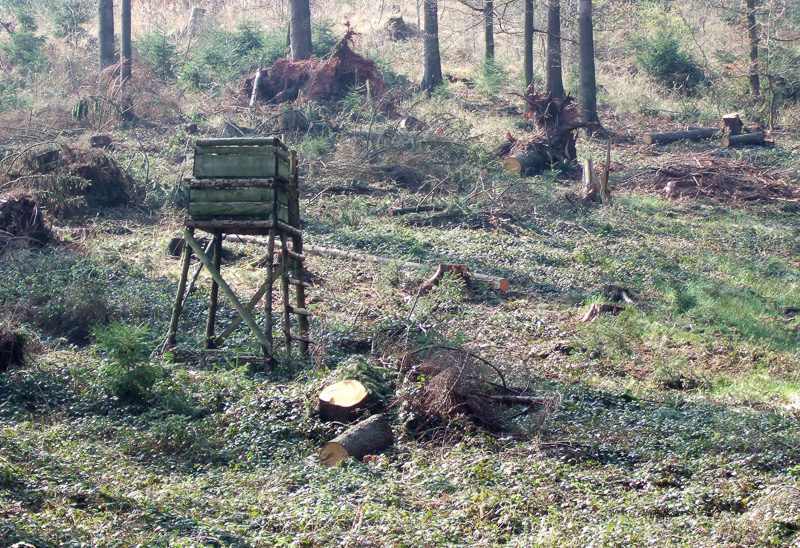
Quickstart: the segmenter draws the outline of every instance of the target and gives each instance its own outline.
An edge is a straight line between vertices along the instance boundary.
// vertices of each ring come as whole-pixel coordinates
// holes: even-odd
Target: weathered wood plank
[[[245,146],[275,146],[288,151],[287,145],[280,139],[276,137],[261,137],[259,138],[221,138],[199,139],[195,142],[197,147],[222,146],[238,145]]]
[[[190,202],[188,208],[188,212],[191,217],[237,217],[263,219],[272,219],[276,209],[277,209],[277,220],[285,222],[288,222],[288,206],[277,203],[277,208],[274,202]]]
[[[274,148],[267,154],[195,154],[193,174],[195,178],[281,178],[288,181],[290,173],[289,163],[276,159]]]
[[[270,203],[275,201],[277,193],[277,199],[279,203],[288,206],[289,202],[289,196],[288,191],[282,191],[271,188],[213,189],[200,189],[190,188],[189,197],[189,202],[261,202]]]

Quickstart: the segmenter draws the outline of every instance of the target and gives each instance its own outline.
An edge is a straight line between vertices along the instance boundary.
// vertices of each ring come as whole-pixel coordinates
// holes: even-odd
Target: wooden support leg
[[[171,320],[167,338],[167,346],[174,346],[176,339],[178,324],[183,305],[183,298],[186,291],[187,279],[191,261],[192,249],[188,244],[184,250],[182,267],[180,279],[176,297],[174,302]]]
[[[269,360],[271,365],[274,360],[274,356],[270,354],[273,347],[273,320],[272,313],[273,285],[276,280],[277,269],[274,270],[273,264],[274,260],[275,229],[272,227],[269,231],[266,261],[267,265],[266,274],[266,293],[264,307],[264,315],[265,335],[270,343],[270,353],[266,352],[268,348],[264,347],[264,355],[265,359]],[[285,265],[281,264],[281,268]]]
[[[205,253],[199,244],[193,237],[191,229],[187,229],[185,233],[185,237],[187,244],[191,246],[213,278],[218,284],[220,289],[228,299],[239,315],[243,318],[245,322],[262,345],[268,348],[272,352],[271,344],[266,338],[261,328],[255,320],[250,312],[243,306],[227,283],[220,274],[219,270],[215,268],[213,260]]]
[[[283,310],[283,327],[287,359],[291,359],[291,346],[292,338],[290,329],[291,311],[289,288],[289,273],[291,270],[291,260],[288,253],[287,236],[285,232],[281,232],[281,254],[284,267],[281,278],[282,284]]]
[[[298,308],[306,309],[305,294],[304,272],[305,268],[302,262],[296,260],[295,265],[295,279],[299,282],[296,286],[296,304]],[[299,339],[299,348],[301,355],[307,355],[309,351],[309,346],[308,342],[309,336],[309,326],[308,317],[304,314],[298,315]],[[303,248],[302,236],[298,235],[293,237],[293,250],[298,254],[302,254]]]
[[[210,295],[210,301],[206,328],[205,345],[205,349],[212,349],[216,347],[215,342],[215,326],[218,302],[219,285],[216,280],[212,276],[212,283]],[[213,265],[218,273],[221,265],[222,245],[222,235],[219,230],[215,230],[213,237]]]

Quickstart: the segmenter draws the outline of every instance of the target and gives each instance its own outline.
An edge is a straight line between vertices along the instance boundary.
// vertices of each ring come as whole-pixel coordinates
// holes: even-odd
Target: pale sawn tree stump
[[[319,395],[319,410],[321,418],[326,421],[333,421],[345,423],[349,423],[355,418],[358,411],[366,406],[370,396],[368,391],[362,383],[355,379],[348,379],[328,386]]]

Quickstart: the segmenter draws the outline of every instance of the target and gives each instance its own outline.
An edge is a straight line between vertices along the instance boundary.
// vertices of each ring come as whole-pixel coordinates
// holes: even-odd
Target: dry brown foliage
[[[800,201],[800,189],[789,181],[797,178],[797,174],[785,169],[758,166],[748,163],[725,158],[720,158],[707,154],[685,155],[674,158],[656,167],[649,168],[643,173],[629,179],[629,185],[652,190],[662,194],[669,199],[690,198],[700,198],[713,199],[727,203],[767,203]]]

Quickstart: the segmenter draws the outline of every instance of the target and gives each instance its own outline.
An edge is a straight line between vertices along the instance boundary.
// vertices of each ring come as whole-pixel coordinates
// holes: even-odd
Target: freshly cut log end
[[[505,158],[505,167],[506,171],[516,174],[521,174],[523,169],[522,164],[518,159],[513,156],[508,156],[510,157]]]
[[[369,398],[369,392],[363,384],[355,379],[348,379],[326,387],[319,396],[320,414],[322,420],[342,422],[350,422],[355,418],[356,412],[365,406]]]
[[[361,460],[367,455],[379,452],[392,446],[394,439],[391,427],[383,415],[378,414],[370,417],[354,425],[338,436],[324,445],[320,453],[320,463],[324,466],[333,466],[351,457]]]

